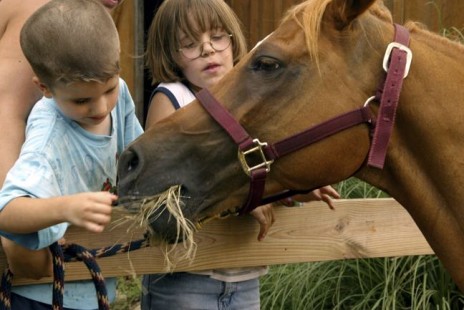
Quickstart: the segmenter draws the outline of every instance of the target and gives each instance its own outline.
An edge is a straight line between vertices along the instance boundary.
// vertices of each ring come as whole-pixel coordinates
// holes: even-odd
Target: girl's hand
[[[98,233],[103,231],[105,226],[111,221],[112,203],[117,200],[117,196],[106,191],[104,192],[93,192],[81,193],[69,196],[66,200],[66,205],[64,209],[63,207],[65,220],[77,226],[82,227],[91,232],[96,232]]]
[[[324,201],[328,205],[330,209],[335,209],[334,206],[332,198],[335,199],[339,199],[340,197],[339,193],[335,190],[332,186],[328,185],[315,190],[305,195],[298,195],[292,198],[296,201],[304,202],[313,201]]]
[[[265,237],[266,236],[269,229],[273,224],[275,222],[275,218],[272,205],[269,204],[258,207],[249,213],[259,222],[260,226],[260,231],[258,235],[258,241],[262,241]]]

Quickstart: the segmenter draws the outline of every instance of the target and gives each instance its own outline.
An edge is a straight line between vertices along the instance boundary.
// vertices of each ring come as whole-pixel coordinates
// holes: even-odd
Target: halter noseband
[[[248,133],[235,119],[212,95],[207,89],[203,89],[195,95],[204,108],[217,123],[225,130],[238,146],[238,156],[243,169],[250,178],[250,187],[247,199],[238,213],[244,214],[249,212],[261,205],[300,193],[306,193],[310,190],[289,190],[270,197],[263,198],[266,177],[270,170],[271,165],[276,159],[310,145],[334,134],[359,124],[368,123],[375,127],[374,135],[368,158],[368,165],[382,170],[384,164],[388,143],[391,135],[403,79],[407,76],[412,58],[412,54],[409,48],[409,31],[402,26],[395,24],[395,42],[389,44],[384,58],[383,66],[387,74],[385,79],[376,95],[370,98],[363,107],[335,117],[275,143],[270,144],[251,137]],[[380,101],[379,113],[375,121],[368,105],[373,100]],[[251,157],[255,160],[252,165]]]

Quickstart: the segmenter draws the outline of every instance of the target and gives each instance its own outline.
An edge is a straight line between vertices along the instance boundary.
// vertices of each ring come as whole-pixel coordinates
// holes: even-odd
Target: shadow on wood
[[[277,221],[264,241],[260,242],[256,240],[260,226],[251,216],[237,217],[208,222],[195,236],[198,247],[194,262],[184,261],[177,263],[176,271],[198,270],[216,268],[253,266],[374,257],[383,257],[434,254],[407,212],[394,199],[350,199],[336,201],[336,210],[330,210],[326,204],[318,202],[307,203],[302,207],[291,208],[275,207]],[[156,247],[150,247],[97,260],[105,277],[166,272],[162,251]],[[129,224],[106,230],[101,234],[93,234],[71,227],[66,236],[66,241],[79,244],[89,249],[93,249],[143,238],[143,230],[127,233]],[[88,271],[82,262],[66,263],[66,281],[90,278]],[[0,268],[5,268],[5,256],[0,252]],[[15,279],[15,284],[33,283],[31,280]],[[45,279],[40,282],[48,282],[52,279]]]

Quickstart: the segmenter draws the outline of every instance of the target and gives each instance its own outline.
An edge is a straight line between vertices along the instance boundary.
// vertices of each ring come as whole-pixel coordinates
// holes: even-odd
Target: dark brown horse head
[[[279,158],[272,163],[267,177],[265,196],[287,189],[304,190],[335,183],[354,175],[388,192],[407,209],[460,288],[464,290],[464,217],[463,164],[464,110],[461,103],[464,80],[464,47],[408,23],[410,49],[414,56],[409,74],[403,83],[395,118],[382,118],[382,101],[371,102],[367,106],[377,123],[393,123],[383,170],[364,165],[372,146],[376,144],[375,136],[371,143],[370,126],[362,123],[330,135],[315,143]],[[379,93],[385,77],[385,52],[397,33],[390,14],[379,0],[309,0],[289,11],[279,27],[250,52],[210,92],[233,116],[253,138],[271,144],[340,115],[362,107],[368,98]],[[124,199],[137,199],[163,192],[175,185],[181,186],[183,216],[193,223],[230,209],[240,208],[248,196],[250,179],[244,172],[237,155],[238,147],[224,129],[208,114],[199,101],[195,101],[146,132],[122,154],[119,164],[119,194]],[[164,240],[175,241],[178,232],[176,222],[165,209],[152,219],[151,226]]]

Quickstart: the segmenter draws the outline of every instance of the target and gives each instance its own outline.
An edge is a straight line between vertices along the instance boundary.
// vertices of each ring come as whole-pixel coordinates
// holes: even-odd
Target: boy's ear
[[[44,96],[48,98],[52,98],[52,93],[50,89],[44,84],[40,81],[38,77],[34,76],[33,79],[33,81],[38,87],[41,91],[43,95]]]

